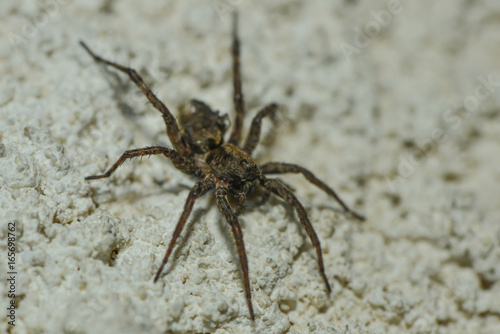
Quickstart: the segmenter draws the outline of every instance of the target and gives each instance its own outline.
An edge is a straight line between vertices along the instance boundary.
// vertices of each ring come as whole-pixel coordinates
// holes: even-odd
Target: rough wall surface
[[[15,284],[0,284],[0,304],[5,315],[11,299],[17,303],[14,328],[3,314],[0,331],[14,333],[408,333],[500,333],[500,172],[499,166],[500,132],[500,3],[496,1],[259,1],[135,1],[3,0],[0,9],[0,268],[0,279],[7,282],[9,229],[15,222]],[[344,216],[336,203],[299,176],[283,176],[305,206],[322,244],[327,275],[334,287],[328,296],[318,270],[315,251],[292,209],[276,198],[259,207],[259,197],[251,198],[241,220],[248,256],[256,322],[249,319],[238,258],[230,229],[219,214],[211,193],[198,201],[174,254],[157,284],[151,281],[169,242],[193,180],[174,169],[164,157],[153,157],[124,164],[110,179],[88,182],[83,177],[104,172],[127,149],[156,145],[170,146],[160,116],[125,76],[96,65],[77,43],[83,39],[101,56],[136,68],[173,111],[191,98],[198,98],[232,117],[232,103],[229,11],[234,7],[240,12],[244,90],[248,111],[245,127],[261,106],[274,101],[287,106],[275,126],[265,123],[264,138],[255,155],[258,162],[284,161],[303,165],[335,188],[348,204],[369,217],[363,224]],[[16,299],[8,297],[14,288]]]

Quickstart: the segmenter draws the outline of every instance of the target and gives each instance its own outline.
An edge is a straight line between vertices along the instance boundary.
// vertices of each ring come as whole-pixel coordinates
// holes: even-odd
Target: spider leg
[[[237,198],[238,196],[238,207],[235,212],[236,216],[239,216],[243,210],[244,206],[245,207],[247,201],[246,194],[243,192],[239,192]]]
[[[243,235],[238,220],[237,215],[229,204],[227,199],[228,189],[224,186],[218,185],[216,192],[216,200],[220,211],[231,227],[233,235],[235,239],[241,266],[243,273],[246,296],[250,314],[252,320],[255,320],[254,312],[252,305],[250,285],[249,279],[247,258],[243,240]]]
[[[233,129],[228,143],[238,145],[241,135],[243,119],[245,114],[244,97],[242,92],[242,88],[240,66],[240,42],[238,36],[238,15],[236,11],[233,14],[232,47],[233,69],[233,86],[234,90],[233,95],[233,101],[235,112],[235,119]]]
[[[173,165],[178,169],[186,174],[191,175],[197,174],[197,168],[193,165],[191,161],[187,160],[174,150],[167,148],[159,146],[149,147],[125,151],[122,155],[109,170],[105,173],[101,175],[97,175],[89,176],[84,179],[89,180],[105,178],[110,176],[126,159],[147,155],[154,155],[163,154],[170,159]]]
[[[181,153],[182,156],[187,157],[191,154],[190,150],[183,137],[182,136],[177,123],[170,111],[163,102],[159,100],[143,80],[141,76],[134,69],[120,65],[102,58],[94,53],[83,41],[80,41],[81,46],[89,53],[96,62],[111,66],[120,71],[126,73],[129,77],[141,90],[156,109],[161,112],[167,128],[167,134],[174,148]]]
[[[206,179],[195,184],[191,190],[187,198],[183,211],[174,231],[173,235],[165,255],[162,261],[162,263],[155,276],[154,281],[155,282],[157,281],[164,267],[167,262],[172,251],[175,243],[177,239],[180,235],[185,224],[192,210],[194,203],[196,199],[202,196],[215,186],[211,180]]]
[[[271,191],[269,189],[265,189],[262,197],[257,203],[258,206],[263,205],[269,200],[271,195]],[[282,180],[281,179],[277,179],[281,184],[287,188],[292,192],[295,192],[295,188],[294,188]]]
[[[269,200],[271,193],[267,188],[265,191],[264,189],[264,193],[262,197],[257,203],[258,206],[264,205]]]
[[[257,144],[260,138],[261,126],[261,122],[264,117],[269,116],[274,118],[278,105],[274,103],[268,105],[261,110],[259,112],[254,118],[245,144],[243,150],[251,155]]]
[[[333,189],[329,187],[323,182],[317,178],[308,170],[304,168],[294,164],[282,163],[270,162],[260,167],[262,174],[272,174],[295,173],[300,173],[309,181],[324,191],[329,195],[333,197],[342,207],[347,213],[353,216],[360,221],[364,221],[366,218],[362,215],[357,213],[349,208],[340,198]]]
[[[331,288],[325,273],[323,262],[322,252],[320,242],[314,229],[307,216],[306,210],[292,192],[277,179],[268,179],[262,176],[261,181],[261,185],[265,188],[283,199],[295,209],[300,221],[307,233],[314,247],[315,247],[318,259],[320,273],[326,285],[329,294],[331,292]]]

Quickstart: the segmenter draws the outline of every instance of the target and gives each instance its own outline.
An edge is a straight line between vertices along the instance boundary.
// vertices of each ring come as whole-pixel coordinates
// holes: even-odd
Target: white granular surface
[[[16,222],[16,327],[7,324],[8,284],[0,284],[2,314],[0,332],[18,333],[500,333],[500,161],[500,1],[431,0],[411,1],[250,1],[238,0],[162,1],[62,0],[30,1],[2,0],[0,7],[0,249],[0,279],[6,283],[8,222]],[[248,111],[245,130],[260,107],[274,101],[286,106],[276,127],[265,121],[264,140],[254,155],[259,164],[271,160],[301,164],[334,187],[349,205],[369,217],[363,224],[345,216],[333,200],[299,176],[284,176],[306,208],[322,244],[327,275],[334,289],[329,296],[319,273],[315,251],[292,209],[276,198],[259,207],[259,196],[251,197],[241,220],[248,257],[256,322],[250,321],[239,263],[231,231],[218,212],[211,193],[199,201],[158,283],[152,281],[194,180],[180,173],[162,156],[125,163],[111,178],[87,182],[83,177],[105,172],[126,149],[157,145],[170,147],[161,117],[124,75],[95,64],[77,42],[83,40],[101,56],[136,68],[172,110],[195,97],[232,116],[232,100],[229,13],[232,7],[239,9],[244,89]]]

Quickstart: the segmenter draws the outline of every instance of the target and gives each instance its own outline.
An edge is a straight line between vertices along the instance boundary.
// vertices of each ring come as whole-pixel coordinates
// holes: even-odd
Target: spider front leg
[[[257,145],[260,138],[261,128],[261,123],[263,118],[269,116],[274,119],[276,112],[278,108],[278,104],[272,103],[265,107],[256,115],[252,121],[252,124],[245,144],[243,150],[250,154],[251,154]]]
[[[198,182],[191,190],[186,201],[183,211],[174,231],[173,235],[165,255],[163,259],[162,263],[155,276],[154,281],[155,282],[157,281],[164,267],[168,260],[177,239],[180,235],[185,224],[192,210],[195,200],[205,194],[214,187],[214,183],[208,178],[203,181]]]
[[[267,190],[275,194],[283,199],[295,209],[300,221],[307,233],[312,243],[316,250],[319,265],[320,273],[326,285],[329,294],[332,291],[328,280],[326,276],[324,267],[321,247],[320,242],[307,216],[306,210],[292,192],[277,179],[268,179],[262,176],[261,181],[261,185]]]
[[[262,174],[272,174],[295,173],[300,173],[309,181],[327,193],[328,195],[333,197],[342,207],[346,212],[361,221],[365,220],[364,216],[357,213],[349,208],[340,198],[333,189],[329,187],[323,182],[317,178],[308,170],[304,168],[297,165],[292,164],[271,162],[260,167]]]
[[[246,253],[244,245],[242,231],[238,221],[237,215],[231,207],[227,199],[228,189],[224,186],[218,185],[216,192],[216,200],[220,211],[231,227],[233,235],[235,239],[241,266],[243,273],[246,296],[250,314],[252,320],[255,320],[254,312],[252,305],[248,266]]]
[[[131,150],[126,151],[115,163],[107,172],[101,175],[97,175],[89,176],[84,179],[91,180],[105,178],[111,176],[114,171],[124,162],[128,159],[140,156],[164,154],[168,158],[169,158],[174,166],[181,171],[189,175],[193,175],[197,174],[197,168],[188,160],[183,157],[177,152],[171,149],[159,146],[149,147]]]
[[[140,75],[135,70],[104,59],[96,54],[82,41],[80,41],[81,46],[89,53],[96,62],[105,64],[127,74],[132,81],[140,88],[143,93],[157,110],[161,112],[167,128],[167,134],[173,146],[182,156],[187,157],[191,154],[189,147],[182,136],[178,124],[170,111],[162,101],[158,99],[148,86],[146,84]]]

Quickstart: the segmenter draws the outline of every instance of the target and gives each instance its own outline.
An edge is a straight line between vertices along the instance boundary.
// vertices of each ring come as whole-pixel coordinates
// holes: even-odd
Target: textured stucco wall
[[[6,282],[8,222],[16,222],[16,327],[10,327],[2,314],[0,331],[15,333],[425,333],[500,333],[500,235],[499,164],[500,134],[500,5],[498,1],[252,1],[245,0],[183,1],[28,1],[2,0],[0,7],[0,267],[0,279]],[[173,111],[190,98],[199,98],[222,112],[231,112],[230,22],[227,13],[233,7],[239,9],[244,87],[249,120],[262,105],[274,101],[286,106],[275,129],[266,122],[264,143],[257,148],[255,158],[261,163],[271,160],[298,163],[310,169],[338,191],[347,203],[370,218],[362,224],[344,216],[330,198],[298,176],[283,177],[305,206],[323,246],[326,272],[334,288],[329,297],[317,269],[316,253],[292,210],[276,198],[261,207],[253,197],[241,218],[247,250],[256,321],[250,322],[233,237],[209,194],[197,202],[193,214],[158,284],[151,280],[162,258],[193,181],[174,169],[165,158],[157,157],[126,163],[110,179],[87,182],[83,177],[105,171],[124,150],[158,144],[169,146],[161,118],[126,77],[96,65],[77,43],[82,38],[101,56],[136,68]],[[9,285],[0,284],[0,305],[6,314]]]

